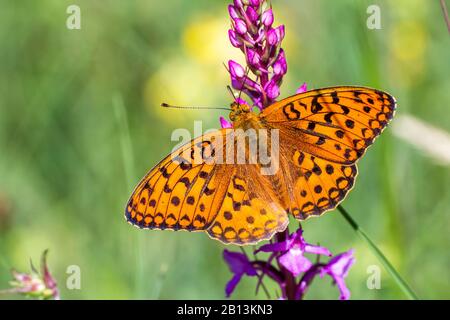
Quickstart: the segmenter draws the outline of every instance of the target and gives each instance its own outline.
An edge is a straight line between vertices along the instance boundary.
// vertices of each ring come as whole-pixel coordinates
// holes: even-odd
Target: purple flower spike
[[[348,274],[348,271],[355,261],[355,259],[353,255],[354,251],[350,250],[332,258],[327,265],[322,268],[320,275],[322,277],[327,274],[331,276],[338,287],[340,294],[340,300],[348,300],[350,297],[350,290],[346,287],[344,279]]]
[[[227,284],[225,290],[227,297],[231,297],[230,296],[236,287],[243,275],[252,276],[256,276],[257,274],[256,270],[248,259],[245,254],[235,252],[231,252],[225,249],[223,253],[223,256],[231,271],[234,275],[231,280]]]
[[[307,85],[308,84],[304,83],[296,90],[296,94],[298,94],[303,93],[307,91]]]
[[[281,47],[281,43],[285,35],[285,29],[283,25],[272,27],[274,20],[274,16],[272,8],[268,4],[267,0],[234,0],[234,4],[228,7],[229,14],[232,21],[232,27],[228,34],[231,44],[235,47],[239,48],[245,55],[246,60],[250,73],[245,81],[241,79],[244,75],[244,68],[240,67],[237,69],[230,66],[229,70],[233,88],[240,90],[251,98],[253,105],[262,109],[274,103],[280,94],[280,87],[283,77],[287,71],[287,65],[285,56]]]

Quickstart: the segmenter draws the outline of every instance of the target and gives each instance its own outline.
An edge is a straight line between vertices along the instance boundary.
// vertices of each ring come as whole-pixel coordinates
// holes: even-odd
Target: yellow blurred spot
[[[216,65],[225,62],[226,64],[229,59],[238,60],[238,62],[243,62],[243,55],[239,49],[233,47],[230,43],[228,37],[228,30],[230,26],[230,21],[227,15],[223,14],[221,17],[201,16],[197,17],[187,26],[183,35],[183,42],[184,48],[187,54],[201,64],[209,64]]]
[[[426,35],[421,24],[416,21],[405,21],[395,26],[392,32],[391,39],[393,46],[393,50],[396,58],[407,63],[415,63],[420,62],[423,58],[425,50],[426,44]]]
[[[160,107],[161,102],[165,102],[173,105],[192,106],[218,106],[217,100],[226,101],[230,100],[226,87],[230,82],[229,75],[222,63],[227,63],[230,58],[242,63],[243,55],[240,50],[231,46],[228,39],[228,30],[229,22],[226,12],[221,16],[217,17],[205,16],[196,17],[186,28],[180,44],[184,50],[174,50],[174,55],[166,58],[165,62],[156,73],[152,74],[145,84],[144,91],[144,100],[149,111],[155,114],[162,120],[172,124],[177,123],[186,123],[186,120],[200,119],[204,120],[213,113],[209,113],[194,111],[172,110]]]

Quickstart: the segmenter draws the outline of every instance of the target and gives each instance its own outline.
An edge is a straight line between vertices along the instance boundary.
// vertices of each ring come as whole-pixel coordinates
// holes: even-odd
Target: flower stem
[[[280,264],[279,263],[280,270],[283,272],[284,276],[284,280],[283,287],[281,288],[283,291],[284,298],[288,300],[295,300],[296,293],[297,289],[296,279],[295,278],[291,273],[290,271],[285,268]],[[286,230],[282,232],[277,233],[276,238],[277,236],[277,242],[284,242],[289,236],[289,231],[287,227]]]
[[[339,205],[337,208],[345,219],[361,238],[366,242],[373,253],[383,265],[385,268],[394,279],[399,287],[408,298],[412,300],[417,300],[418,298],[417,296],[406,282],[400,275],[381,251],[363,230],[343,207]]]

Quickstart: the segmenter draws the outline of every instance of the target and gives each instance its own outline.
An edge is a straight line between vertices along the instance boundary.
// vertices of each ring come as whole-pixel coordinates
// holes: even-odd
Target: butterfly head
[[[251,112],[251,108],[249,105],[245,104],[240,104],[236,102],[233,102],[231,105],[230,121],[231,120],[234,122],[241,118],[243,118]]]

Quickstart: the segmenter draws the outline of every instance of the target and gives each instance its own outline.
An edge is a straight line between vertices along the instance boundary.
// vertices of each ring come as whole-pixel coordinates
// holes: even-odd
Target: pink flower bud
[[[267,84],[266,89],[266,91],[265,89],[268,98],[272,100],[276,99],[280,94],[280,90],[277,84],[272,80]]]
[[[238,34],[244,35],[247,31],[247,27],[245,21],[241,19],[238,18],[233,20],[235,29]]]
[[[252,6],[257,7],[259,7],[261,3],[261,0],[249,0],[249,2]]]
[[[274,46],[277,45],[278,41],[278,37],[277,33],[275,29],[269,29],[267,32],[267,37],[266,35],[267,42],[270,46]]]
[[[262,14],[262,16],[261,20],[263,24],[267,27],[271,27],[274,21],[274,17],[272,9],[271,8],[267,10]]]
[[[228,31],[229,39],[231,43],[234,47],[239,48],[243,43],[239,37],[234,30],[231,29]]]
[[[248,49],[247,50],[247,59],[249,63],[253,66],[258,67],[259,64],[261,59],[259,54],[254,50],[250,48]]]
[[[296,91],[297,94],[303,93],[307,91],[307,86],[306,82],[302,84]]]
[[[234,4],[236,8],[242,9],[243,8],[243,4],[242,0],[234,0]]]
[[[228,8],[229,13],[230,17],[234,20],[235,19],[241,18],[240,17],[236,9],[233,5],[229,5]]]
[[[221,116],[219,120],[222,128],[233,128],[232,123],[231,123],[223,117]]]
[[[283,40],[285,36],[285,26],[283,25],[281,25],[276,28],[275,29],[276,32],[278,37],[278,41],[280,44],[282,40]]]
[[[276,61],[275,62],[273,66],[273,70],[275,74],[279,76],[283,76],[287,71],[287,62],[285,56],[284,50],[282,49],[280,49],[280,51]]]
[[[229,60],[228,65],[231,76],[238,79],[243,78],[245,75],[245,71],[243,67],[238,63],[232,60]]]
[[[247,6],[246,14],[249,20],[253,23],[254,23],[258,20],[259,16],[255,9],[253,7],[249,6],[248,8]]]

